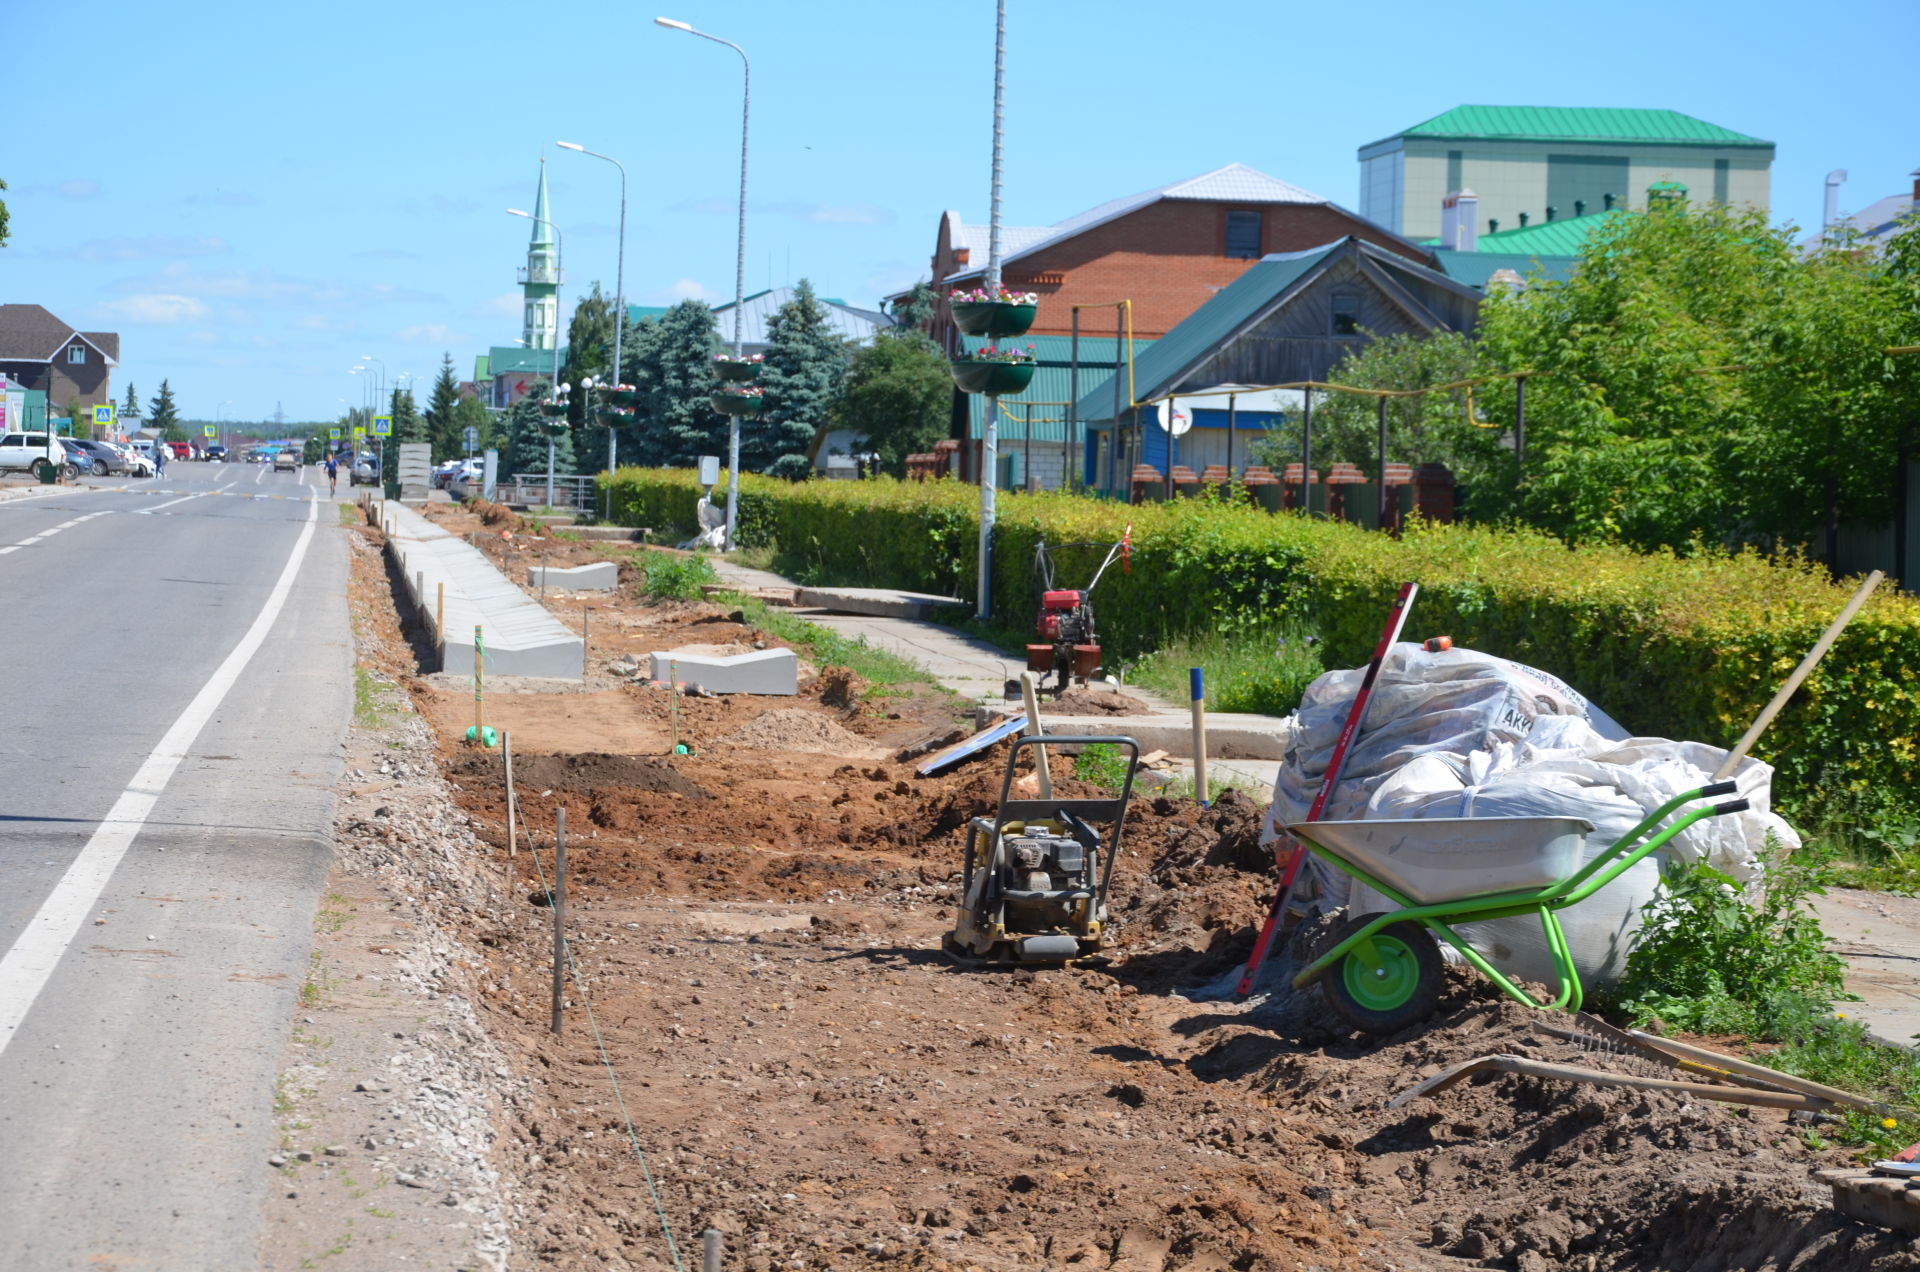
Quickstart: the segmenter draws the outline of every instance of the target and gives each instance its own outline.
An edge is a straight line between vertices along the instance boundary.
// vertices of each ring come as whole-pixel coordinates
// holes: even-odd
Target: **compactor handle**
[[[1740,799],[1713,806],[1711,815],[1718,816],[1732,814],[1747,811],[1750,807],[1750,801],[1746,799]]]
[[[1706,798],[1733,793],[1737,792],[1737,782],[1731,779],[1726,779],[1713,782],[1700,789],[1697,793],[1696,798]]]

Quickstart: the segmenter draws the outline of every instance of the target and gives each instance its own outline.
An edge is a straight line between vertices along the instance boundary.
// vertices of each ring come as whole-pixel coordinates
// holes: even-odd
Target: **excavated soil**
[[[1117,944],[1098,965],[1011,971],[964,970],[942,959],[967,819],[991,811],[1002,781],[1004,745],[938,778],[920,778],[898,749],[952,724],[946,705],[872,699],[844,672],[811,678],[799,699],[676,699],[691,755],[672,755],[657,726],[676,701],[669,691],[608,684],[594,707],[645,741],[626,749],[607,745],[608,719],[515,752],[517,791],[533,839],[508,858],[501,758],[462,747],[435,690],[401,664],[397,628],[375,654],[434,726],[444,782],[418,798],[449,800],[472,827],[463,851],[500,902],[444,912],[470,953],[466,990],[525,1089],[502,1103],[495,1163],[514,1198],[511,1266],[565,1269],[694,1267],[704,1228],[721,1233],[726,1269],[1121,1269],[1144,1272],[1310,1269],[1785,1269],[1860,1272],[1920,1267],[1917,1242],[1837,1216],[1810,1171],[1849,1160],[1836,1150],[1815,1151],[1782,1113],[1514,1076],[1484,1076],[1392,1111],[1386,1100],[1450,1064],[1495,1051],[1604,1066],[1541,1028],[1553,1018],[1497,998],[1470,974],[1455,972],[1434,1018],[1382,1042],[1348,1034],[1308,995],[1274,990],[1245,1005],[1224,992],[1249,949],[1273,882],[1254,802],[1231,791],[1213,807],[1141,796],[1128,814],[1112,895]],[[620,633],[594,667],[670,640],[768,640],[716,605],[649,606],[630,589],[594,599],[594,629]],[[552,826],[564,806],[568,820],[566,922],[580,983],[569,983],[563,1031],[549,1033]],[[523,695],[497,709],[566,712],[566,695]],[[592,559],[599,549],[552,546],[553,565]],[[1059,793],[1093,793],[1059,763]],[[494,556],[538,555],[520,533]],[[1293,948],[1273,967],[1282,985]]]

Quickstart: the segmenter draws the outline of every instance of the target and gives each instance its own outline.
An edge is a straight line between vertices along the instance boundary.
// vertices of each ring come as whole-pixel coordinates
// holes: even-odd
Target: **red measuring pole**
[[[1401,587],[1330,758],[1325,777],[1305,820],[1318,821],[1339,779],[1351,743],[1364,720],[1367,705],[1389,648],[1398,640],[1418,589],[1417,583],[1407,582]],[[1307,851],[1304,842],[1292,836],[1293,846],[1281,879],[1281,888],[1261,930],[1235,991],[1240,997],[1250,993],[1260,967],[1269,952],[1293,893]],[[1276,842],[1276,860],[1280,849]]]

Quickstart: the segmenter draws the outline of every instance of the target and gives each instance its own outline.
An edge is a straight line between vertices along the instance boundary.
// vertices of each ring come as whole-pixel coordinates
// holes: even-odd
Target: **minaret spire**
[[[526,266],[519,273],[524,296],[523,344],[530,349],[550,350],[556,347],[558,335],[558,289],[561,282],[555,233],[550,219],[547,179],[543,154],[533,215],[534,219]]]

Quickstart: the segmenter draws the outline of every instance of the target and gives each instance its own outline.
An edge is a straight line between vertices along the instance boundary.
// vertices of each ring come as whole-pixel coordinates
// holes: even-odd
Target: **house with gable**
[[[79,331],[38,304],[0,304],[0,377],[22,391],[42,394],[50,416],[64,417],[68,401],[77,400],[84,408],[112,402],[111,370],[118,362],[120,348],[119,333]]]

